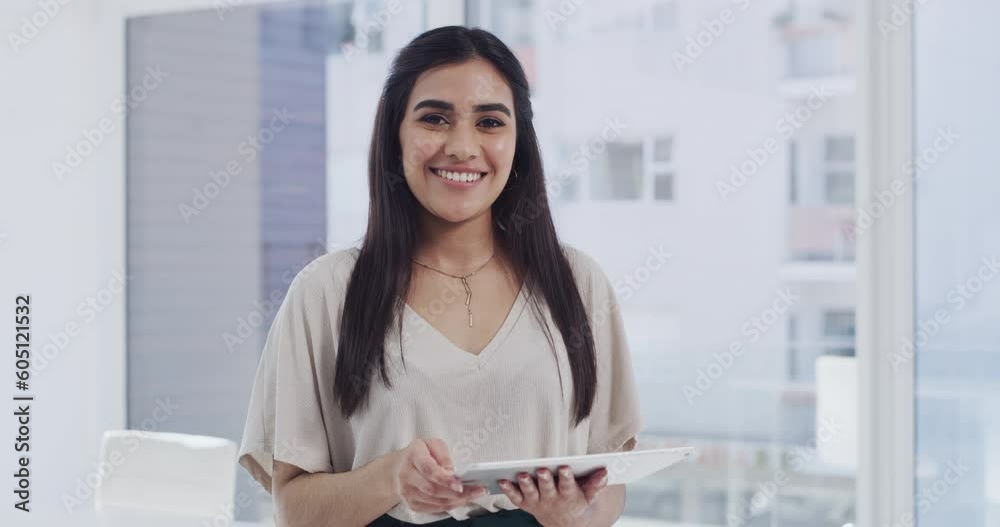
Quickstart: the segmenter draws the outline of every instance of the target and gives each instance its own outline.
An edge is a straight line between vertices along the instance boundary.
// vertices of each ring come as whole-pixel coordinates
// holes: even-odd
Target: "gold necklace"
[[[474,275],[487,265],[494,257],[496,253],[493,253],[488,260],[472,272],[463,276],[455,275],[442,271],[422,262],[415,258],[412,260],[419,265],[444,275],[454,278],[460,279],[462,282],[467,294],[465,304],[467,308],[469,319],[469,327],[473,327],[473,317],[471,307],[472,292],[467,279]]]

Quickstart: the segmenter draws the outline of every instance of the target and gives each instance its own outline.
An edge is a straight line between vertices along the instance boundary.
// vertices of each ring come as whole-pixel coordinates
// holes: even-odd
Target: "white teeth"
[[[450,180],[460,182],[473,182],[478,180],[482,177],[482,173],[464,173],[447,171],[436,169],[431,170],[436,174]]]

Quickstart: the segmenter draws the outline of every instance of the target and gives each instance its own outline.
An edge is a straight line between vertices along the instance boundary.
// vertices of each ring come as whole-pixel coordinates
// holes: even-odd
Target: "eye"
[[[433,125],[447,124],[447,120],[439,114],[428,114],[421,118],[420,121]]]
[[[480,121],[480,125],[484,125],[488,128],[495,128],[499,127],[504,126],[503,122],[497,119],[493,118],[485,118]]]

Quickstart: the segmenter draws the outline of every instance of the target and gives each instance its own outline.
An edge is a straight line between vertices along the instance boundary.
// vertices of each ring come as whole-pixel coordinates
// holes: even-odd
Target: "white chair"
[[[195,435],[127,430],[117,430],[104,432],[100,454],[100,466],[101,477],[95,493],[95,510],[100,513],[139,511],[169,513],[232,521],[236,479],[236,466],[237,444],[227,439]]]

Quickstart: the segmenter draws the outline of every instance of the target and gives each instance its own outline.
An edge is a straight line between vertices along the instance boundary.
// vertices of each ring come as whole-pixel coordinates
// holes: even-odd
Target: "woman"
[[[268,334],[255,380],[239,461],[274,497],[280,526],[490,525],[610,526],[621,513],[625,488],[606,485],[606,468],[579,480],[543,469],[502,484],[503,494],[487,495],[482,487],[463,486],[454,473],[467,463],[629,450],[641,426],[629,356],[616,298],[605,274],[589,256],[559,242],[546,202],[546,190],[525,73],[511,51],[493,35],[480,29],[444,27],[423,33],[398,53],[379,101],[369,157],[370,216],[361,248],[337,251],[318,258],[295,277]]]

